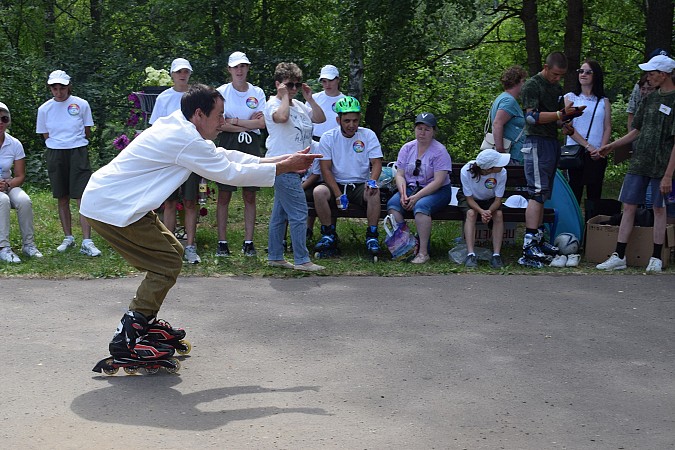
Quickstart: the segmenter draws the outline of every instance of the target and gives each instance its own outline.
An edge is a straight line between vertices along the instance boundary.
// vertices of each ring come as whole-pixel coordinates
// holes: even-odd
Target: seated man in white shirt
[[[179,367],[171,358],[175,348],[181,348],[185,330],[173,328],[164,321],[157,319],[157,314],[170,288],[174,285],[182,267],[183,247],[173,234],[161,222],[153,211],[194,172],[205,178],[226,184],[240,186],[272,186],[277,174],[304,171],[321,155],[307,154],[309,148],[299,152],[272,158],[259,158],[236,151],[216,148],[213,142],[224,122],[224,102],[219,92],[208,86],[198,84],[190,87],[181,100],[181,109],[159,120],[135,139],[108,164],[92,175],[83,195],[80,212],[100,234],[129,264],[146,273],[109,346],[112,357],[102,360],[93,370],[111,372],[117,368],[132,364],[154,370],[161,365],[175,371]]]
[[[361,115],[360,103],[354,97],[345,97],[336,103],[337,121],[338,126],[324,133],[320,141],[320,153],[324,154],[320,162],[321,171],[324,182],[315,188],[313,194],[315,209],[321,224],[321,238],[317,243],[315,249],[321,256],[331,256],[337,252],[337,236],[335,227],[331,219],[331,203],[336,202],[338,208],[346,209],[349,202],[364,206],[366,210],[368,226],[366,234],[366,248],[374,256],[379,253],[379,247],[377,225],[381,212],[380,193],[377,182],[382,169],[382,151],[378,138],[372,130],[359,126]]]

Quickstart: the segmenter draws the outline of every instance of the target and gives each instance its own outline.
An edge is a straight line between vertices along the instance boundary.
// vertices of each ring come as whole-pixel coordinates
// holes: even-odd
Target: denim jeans
[[[421,213],[429,216],[438,211],[446,207],[449,203],[452,197],[452,189],[450,184],[443,186],[436,191],[420,199],[415,205],[413,209],[413,214]],[[388,202],[387,205],[387,210],[393,209],[403,214],[405,211],[400,202],[401,197],[399,192],[396,192]],[[413,188],[409,186],[406,189],[406,194],[411,195]]]
[[[306,238],[307,204],[305,194],[301,186],[301,176],[292,172],[276,176],[274,187],[274,199],[272,212],[269,225],[268,250],[268,260],[275,261],[284,259],[283,252],[284,252],[283,241],[285,237],[286,223],[288,220],[294,255],[294,263],[298,265],[310,262],[309,253],[306,246]]]

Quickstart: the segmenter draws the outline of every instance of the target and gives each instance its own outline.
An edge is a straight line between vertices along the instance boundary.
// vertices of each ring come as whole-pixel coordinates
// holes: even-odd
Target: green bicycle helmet
[[[346,96],[338,101],[335,105],[335,112],[340,115],[340,114],[351,113],[360,113],[361,109],[360,102],[355,98],[350,96]]]

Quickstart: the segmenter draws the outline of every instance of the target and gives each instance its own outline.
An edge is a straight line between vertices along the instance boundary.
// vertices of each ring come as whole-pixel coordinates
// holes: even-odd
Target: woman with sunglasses
[[[11,117],[9,109],[4,103],[0,103],[0,261],[15,263],[21,262],[20,258],[12,251],[9,240],[10,226],[10,208],[16,208],[19,228],[22,235],[23,251],[26,256],[39,258],[44,257],[34,244],[33,210],[30,197],[21,189],[26,173],[25,155],[22,143],[7,133],[7,129],[11,123]]]
[[[586,106],[584,114],[572,120],[575,133],[565,139],[567,145],[579,144],[585,147],[584,162],[582,167],[568,170],[570,186],[579,204],[581,203],[584,187],[586,185],[586,198],[590,200],[599,200],[602,196],[602,189],[607,162],[606,158],[602,157],[599,152],[599,148],[609,143],[611,132],[611,114],[610,103],[604,93],[604,74],[598,62],[587,58],[578,71],[578,82],[576,88],[571,92],[565,95],[565,106]]]
[[[447,149],[439,142],[435,138],[437,127],[437,120],[433,114],[424,112],[416,117],[414,130],[416,139],[403,145],[398,155],[395,180],[398,191],[387,203],[388,214],[393,214],[398,224],[402,225],[404,221],[403,215],[405,211],[413,211],[419,240],[419,252],[411,262],[417,264],[423,264],[430,260],[428,252],[431,229],[431,215],[449,204],[452,196],[452,191],[449,174],[452,169],[452,161]]]
[[[302,72],[296,64],[283,62],[276,66],[274,77],[277,94],[268,99],[264,112],[265,122],[269,135],[267,139],[267,157],[272,157],[289,154],[311,147],[312,139],[313,123],[321,123],[325,121],[325,116],[321,108],[312,97],[312,89],[302,81]],[[302,186],[301,173],[286,173],[276,177],[274,185],[274,201],[269,226],[268,253],[268,266],[308,271],[318,271],[325,268],[311,262],[306,244],[307,201]],[[294,256],[294,265],[287,262],[283,257],[284,248],[283,244],[287,220],[289,225]],[[306,104],[294,99],[300,89]]]

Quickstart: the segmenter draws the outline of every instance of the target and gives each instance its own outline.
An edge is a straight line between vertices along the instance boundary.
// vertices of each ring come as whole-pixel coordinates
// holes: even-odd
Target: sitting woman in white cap
[[[10,226],[10,208],[16,209],[20,232],[22,233],[23,252],[26,256],[39,258],[43,256],[34,243],[33,212],[31,198],[20,188],[25,179],[26,170],[24,149],[21,142],[7,133],[7,129],[11,123],[11,117],[9,109],[4,103],[0,103],[0,261],[15,263],[21,262],[20,258],[12,251],[9,240]]]
[[[433,113],[420,113],[416,118],[414,130],[416,139],[403,145],[398,155],[395,180],[398,191],[387,203],[388,213],[395,216],[397,223],[402,224],[404,211],[413,211],[417,232],[419,236],[419,252],[411,262],[417,264],[425,264],[430,258],[428,251],[431,229],[431,215],[447,206],[451,200],[452,192],[449,175],[452,169],[452,163],[451,158],[445,146],[435,139],[437,121]]]
[[[486,225],[492,224],[493,254],[489,265],[494,268],[502,268],[503,264],[500,254],[504,230],[503,216],[501,209],[507,178],[507,174],[504,168],[510,162],[510,153],[500,153],[492,148],[480,152],[475,160],[469,162],[462,167],[460,174],[461,188],[457,195],[458,207],[465,213],[464,234],[468,253],[465,262],[465,268],[477,268],[477,259],[474,249],[476,222],[478,217]]]

